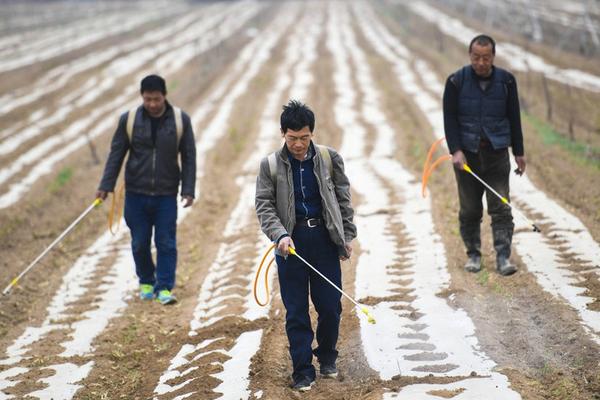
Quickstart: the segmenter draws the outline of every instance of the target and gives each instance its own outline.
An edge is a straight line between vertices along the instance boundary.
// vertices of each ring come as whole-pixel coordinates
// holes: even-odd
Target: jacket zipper
[[[308,210],[306,204],[306,195],[304,190],[303,173],[304,169],[303,162],[302,160],[300,163],[299,171],[300,179],[300,185],[302,196],[302,201],[301,199],[302,206],[306,214],[307,217],[308,215]]]
[[[291,185],[292,190],[290,192],[288,198],[289,196],[288,205],[288,213],[292,218],[293,216],[292,220],[295,220],[295,206],[294,202],[295,202],[294,196],[293,185],[293,177],[291,181],[290,182],[291,172],[291,165],[290,165],[286,163],[283,164],[290,167],[288,168],[290,169],[286,168],[286,175],[288,183],[288,188]]]
[[[156,147],[154,147],[153,150],[152,169],[152,188],[154,193],[155,186],[155,182],[156,168],[155,169],[156,163]]]

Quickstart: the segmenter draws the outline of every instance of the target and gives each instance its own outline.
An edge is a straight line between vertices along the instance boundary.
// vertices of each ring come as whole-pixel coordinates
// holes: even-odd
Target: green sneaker
[[[145,284],[140,284],[139,289],[139,294],[141,299],[144,300],[152,300],[154,297],[154,289],[153,285]]]
[[[177,300],[175,296],[168,290],[164,289],[159,291],[157,295],[155,300],[163,305],[173,304],[177,302]]]

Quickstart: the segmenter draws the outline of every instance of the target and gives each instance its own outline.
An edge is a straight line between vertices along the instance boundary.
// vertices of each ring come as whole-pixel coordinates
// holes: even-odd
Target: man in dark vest
[[[176,236],[177,206],[177,196],[180,183],[182,200],[185,208],[191,206],[194,200],[196,173],[196,154],[194,134],[189,116],[166,100],[166,84],[162,76],[150,75],[142,79],[140,91],[143,105],[122,114],[112,140],[110,151],[96,197],[104,200],[109,192],[113,192],[125,155],[129,153],[125,169],[125,205],[124,216],[131,233],[131,245],[140,288],[139,296],[143,300],[155,300],[164,305],[176,303],[176,299],[171,292],[174,286],[177,257]],[[156,265],[152,258],[151,243],[153,231],[156,248]]]
[[[501,275],[510,275],[518,270],[510,261],[512,237],[514,226],[510,207],[489,191],[470,174],[463,170],[463,163],[467,165],[502,196],[509,200],[509,186],[510,164],[508,148],[511,147],[518,168],[515,172],[519,175],[524,174],[526,166],[520,117],[520,110],[516,79],[510,72],[494,66],[495,41],[487,35],[479,35],[472,40],[469,47],[470,63],[449,76],[446,83],[443,100],[445,135],[454,166],[460,204],[459,219],[461,236],[466,247],[468,260],[464,268],[470,272],[478,272],[481,268],[481,249],[480,228],[483,212],[482,197],[485,191],[492,228],[497,270]]]

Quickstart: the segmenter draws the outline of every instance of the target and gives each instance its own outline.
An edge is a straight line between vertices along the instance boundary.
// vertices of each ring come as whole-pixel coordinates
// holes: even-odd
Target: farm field
[[[115,234],[106,229],[111,200],[94,210],[5,296],[0,298],[0,399],[324,399],[600,400],[600,42],[600,3],[592,1],[376,0],[368,1],[137,1],[0,1],[0,264],[3,289],[93,202],[119,115],[140,103],[139,80],[150,72],[166,77],[169,101],[185,110],[192,119],[197,149],[197,202],[178,213],[177,304],[167,307],[139,300],[129,232],[123,220]],[[337,379],[319,379],[308,394],[291,391],[291,364],[275,267],[269,272],[270,305],[257,306],[252,292],[257,265],[270,244],[260,230],[254,208],[255,180],[261,158],[283,145],[279,130],[280,108],[291,98],[306,102],[316,112],[315,142],[339,149],[351,183],[358,235],[351,260],[342,263],[344,290],[369,308],[378,323],[372,326],[358,309],[343,298]],[[458,197],[451,163],[444,163],[431,175],[426,197],[421,196],[421,172],[430,144],[444,136],[441,100],[446,77],[468,62],[467,42],[482,31],[498,40],[496,64],[513,72],[518,82],[528,168],[524,176],[511,175],[511,202],[543,230],[538,234],[516,213],[512,257],[520,271],[506,278],[496,273],[489,217],[484,215],[482,230],[483,270],[475,275],[464,271],[465,253],[458,229]]]

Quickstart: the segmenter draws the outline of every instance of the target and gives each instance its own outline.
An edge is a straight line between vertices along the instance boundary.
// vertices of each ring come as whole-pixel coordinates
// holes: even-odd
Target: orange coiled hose
[[[441,142],[446,139],[442,137],[434,142],[431,146],[428,152],[426,160],[424,164],[422,178],[422,198],[426,197],[426,188],[428,180],[432,173],[435,168],[444,161],[449,160],[453,157],[448,154],[441,156],[437,159],[430,165],[431,160],[434,152]]]
[[[269,289],[268,282],[268,276],[269,270],[275,258],[273,257],[268,264],[265,270],[264,279],[266,297],[266,301],[263,303],[260,301],[257,295],[257,285],[261,271],[266,260],[271,251],[275,248],[276,244],[272,244],[263,256],[256,273],[254,281],[253,290],[254,299],[259,306],[265,306],[269,303],[270,299]]]
[[[120,186],[118,190],[113,193],[113,195],[108,217],[108,227],[110,232],[114,235],[119,231],[121,217],[123,213],[124,193],[125,186],[123,182]],[[115,222],[115,214],[116,216],[116,227],[113,232],[113,226]]]

